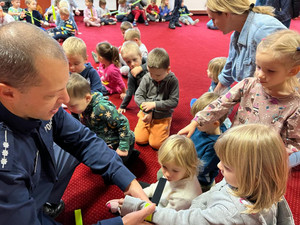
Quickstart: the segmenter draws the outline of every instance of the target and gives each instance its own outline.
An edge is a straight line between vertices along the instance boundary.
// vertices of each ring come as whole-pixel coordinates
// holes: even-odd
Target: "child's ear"
[[[86,93],[86,97],[85,95],[86,102],[90,102],[92,98],[92,95],[88,93],[87,95]]]
[[[167,69],[167,73],[169,73],[171,69],[170,65]]]
[[[293,76],[297,75],[300,70],[300,66],[296,66],[294,67],[290,70],[290,71],[289,75],[292,76]]]
[[[215,125],[213,126],[219,127],[220,126],[220,122],[219,121],[215,121],[213,124]]]

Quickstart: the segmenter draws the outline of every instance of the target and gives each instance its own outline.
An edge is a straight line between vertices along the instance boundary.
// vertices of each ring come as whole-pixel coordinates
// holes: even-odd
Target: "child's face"
[[[169,0],[165,0],[165,5],[168,5],[169,4]]]
[[[154,6],[157,4],[153,1],[151,1],[151,5]]]
[[[159,82],[163,80],[169,73],[170,72],[170,68],[166,69],[150,68],[148,68],[148,70],[150,74],[151,78],[157,82]]]
[[[84,98],[78,98],[70,97],[70,101],[66,104],[69,110],[74,113],[79,114],[80,114],[85,111],[90,102],[91,97],[90,94],[86,94],[88,95]]]
[[[80,55],[67,55],[67,56],[69,63],[69,71],[72,73],[76,72],[77,73],[81,73],[85,68],[86,59],[84,58]]]
[[[85,1],[85,5],[89,8],[91,8],[93,5],[93,3],[92,3],[87,0]]]
[[[286,91],[285,88],[285,83],[287,79],[294,75],[291,70],[293,69],[291,68],[286,65],[286,61],[284,59],[284,62],[278,60],[274,60],[270,55],[271,54],[257,52],[256,57],[256,70],[255,75],[259,80],[259,81],[264,88],[272,92],[282,91],[282,92]]]
[[[126,2],[124,3],[119,4],[123,7],[127,6],[126,5]]]
[[[121,29],[121,32],[124,40],[124,35],[126,31],[127,30]]]
[[[105,9],[106,5],[107,4],[102,4],[99,6],[103,9]]]
[[[210,78],[213,82],[218,83],[218,80],[215,80],[213,76],[213,75],[209,69],[207,69],[207,74],[208,78]]]
[[[61,19],[65,21],[69,19],[69,15],[67,14],[60,14]]]
[[[20,0],[15,0],[11,1],[13,7],[16,8],[20,8]]]
[[[184,5],[184,1],[182,1],[181,6],[182,8]]]
[[[128,51],[130,52],[124,53],[121,54],[123,59],[130,68],[130,70],[138,66],[141,66],[142,64],[142,56],[136,52],[134,51]]]
[[[225,179],[227,183],[233,187],[239,188],[238,187],[235,171],[234,169],[226,165],[225,166],[221,160],[217,165]]]
[[[37,2],[35,1],[31,1],[30,4],[27,4],[28,9],[32,10],[36,10],[37,4]]]
[[[161,166],[162,170],[162,172],[164,176],[169,182],[172,181],[178,181],[183,179],[187,177],[186,172],[187,174],[187,170],[184,168],[177,165],[172,161],[171,162],[167,162],[162,164]]]

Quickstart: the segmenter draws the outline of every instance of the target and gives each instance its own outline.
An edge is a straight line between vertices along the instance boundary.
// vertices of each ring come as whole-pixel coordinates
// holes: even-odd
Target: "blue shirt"
[[[256,67],[255,63],[256,53],[256,49],[261,40],[270,34],[282,29],[287,29],[284,25],[274,17],[264,14],[255,13],[251,11],[248,16],[246,21],[242,29],[241,33],[234,31],[231,37],[229,50],[229,54],[225,65],[219,76],[218,75],[219,82],[228,87],[235,81],[238,82],[242,80],[247,77],[253,77]]]
[[[57,179],[56,174],[56,165],[53,150],[53,140],[61,147],[93,170],[93,172],[101,174],[103,178],[111,181],[124,190],[135,177],[123,164],[121,160],[116,153],[107,146],[103,140],[98,137],[86,127],[61,108],[50,121],[45,121],[33,119],[25,120],[11,113],[0,103],[0,142],[2,150],[0,157],[0,212],[1,224],[28,224],[32,225],[41,224],[59,224],[49,217],[44,215],[41,208],[48,199],[53,186]],[[101,222],[97,224],[122,224],[120,217],[115,219]],[[43,190],[42,194],[36,192],[38,190]]]

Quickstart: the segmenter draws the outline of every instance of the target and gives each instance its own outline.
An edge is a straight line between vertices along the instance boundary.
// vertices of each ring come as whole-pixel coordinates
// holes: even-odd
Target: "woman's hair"
[[[270,127],[262,124],[247,124],[231,128],[220,137],[214,146],[217,155],[224,165],[228,166],[234,170],[236,177],[238,187],[232,190],[234,195],[246,199],[253,204],[246,205],[247,209],[244,213],[258,213],[265,209],[269,209],[273,204],[281,200],[284,194],[285,194],[289,170],[288,165],[288,155],[286,151],[285,146],[279,134]]]
[[[198,159],[196,150],[193,142],[191,139],[181,135],[171,135],[165,140],[159,149],[158,154],[158,160],[160,164],[162,164],[170,162],[174,162],[176,165],[186,169],[187,170],[186,175],[191,178],[192,177],[198,174],[198,168],[200,164],[200,160]]]
[[[113,63],[115,66],[119,67],[120,64],[119,53],[118,49],[110,44],[111,43],[105,42],[101,42],[97,44],[96,50],[98,54],[98,55],[102,57],[108,61]]]
[[[287,29],[284,29],[269,35],[260,42],[257,48],[257,53],[267,53],[271,57],[272,57],[279,62],[292,69],[293,67],[300,66],[300,35],[298,32]],[[292,76],[287,81],[288,86],[293,89],[295,88],[299,88],[300,84],[296,76]]]
[[[227,58],[225,57],[217,57],[212,59],[211,59],[209,63],[208,64],[208,69],[212,75],[214,81],[218,81],[218,76],[221,72],[225,65]]]
[[[64,51],[65,51],[66,55],[72,55],[72,56],[76,55],[80,55],[84,58],[82,59],[87,59],[87,47],[84,41],[81,39],[77,37],[69,37],[63,42],[62,46]]]
[[[226,13],[231,13],[239,15],[243,14],[247,12],[252,11],[256,13],[267,14],[273,16],[274,16],[274,8],[269,6],[254,6],[254,3],[250,4],[250,0],[207,0],[206,7],[213,12],[221,13],[225,12]]]
[[[164,69],[168,69],[170,65],[170,61],[169,56],[165,49],[161,48],[155,48],[149,52],[147,59],[147,64],[148,68]]]
[[[87,94],[91,94],[91,88],[89,82],[83,77],[80,74],[76,73],[72,73],[69,78],[66,88],[67,88],[68,96],[69,94],[70,98],[78,98],[80,99],[85,98],[85,97]]]
[[[163,9],[166,5],[165,0],[161,0],[161,6]],[[169,6],[168,7],[169,9]]]

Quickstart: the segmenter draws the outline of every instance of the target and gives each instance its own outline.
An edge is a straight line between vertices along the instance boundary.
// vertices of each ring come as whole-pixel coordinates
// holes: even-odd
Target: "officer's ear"
[[[17,91],[16,88],[11,87],[11,86],[4,83],[0,83],[0,100],[3,101],[10,101],[14,99],[16,92]]]

